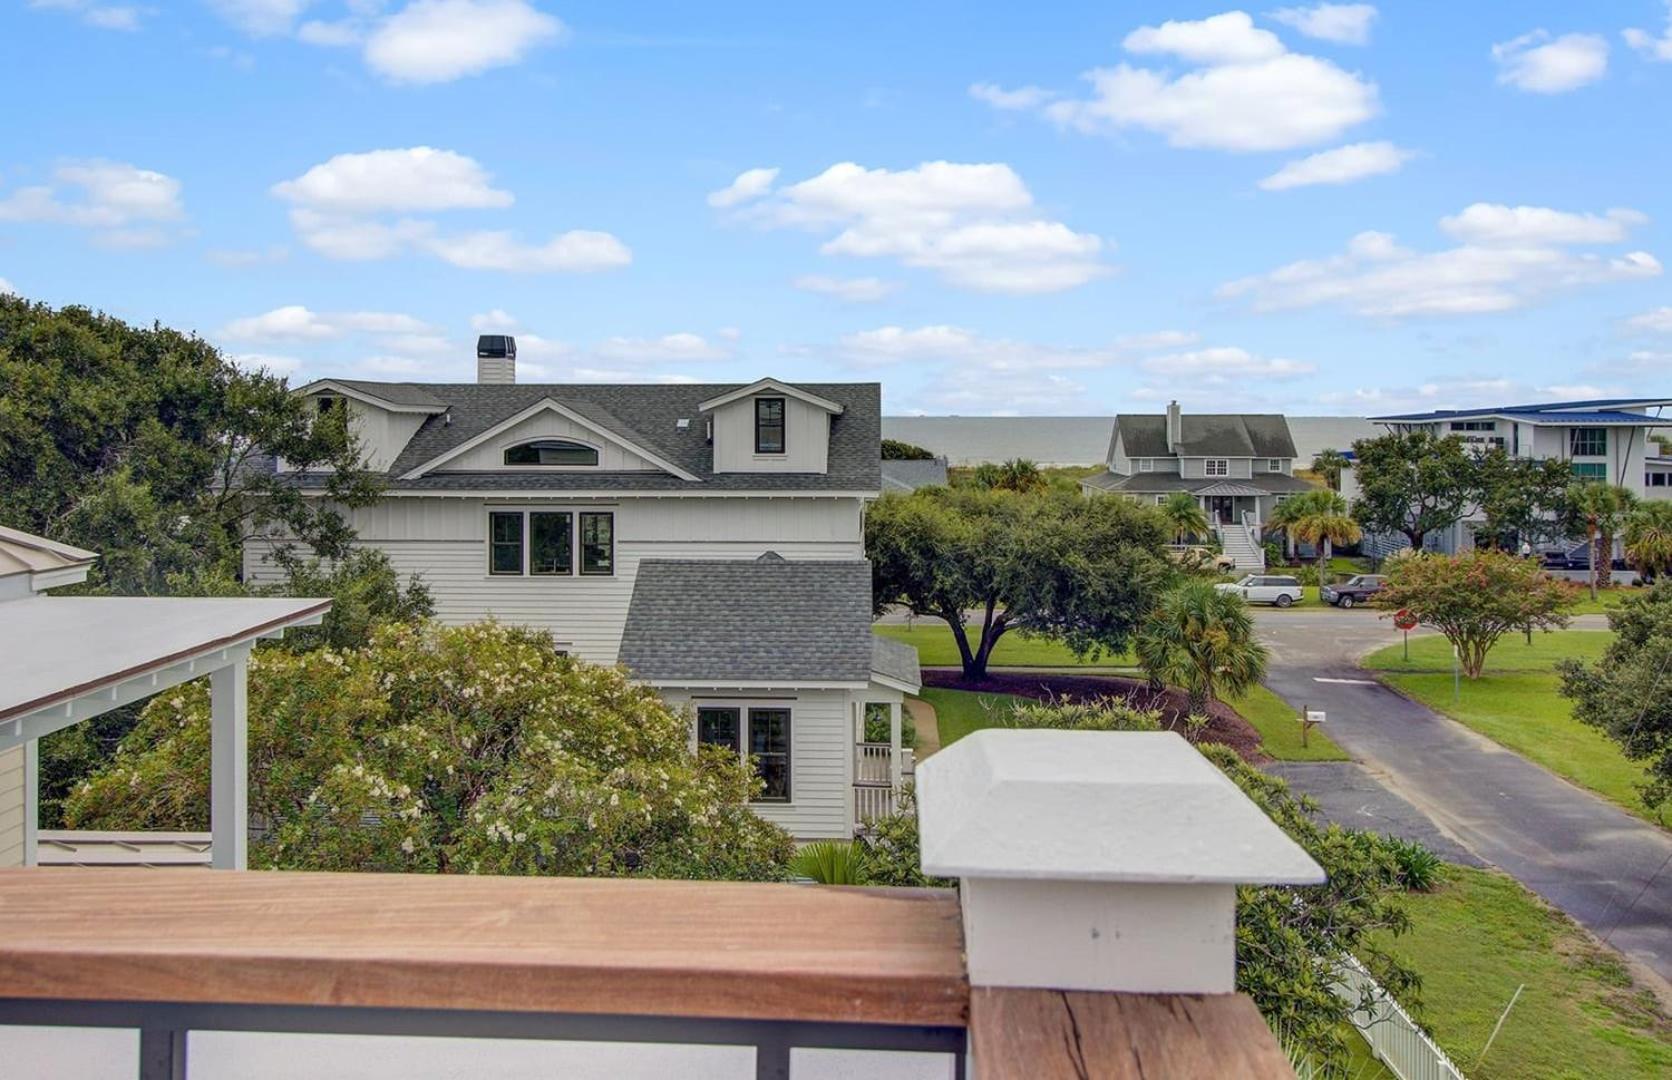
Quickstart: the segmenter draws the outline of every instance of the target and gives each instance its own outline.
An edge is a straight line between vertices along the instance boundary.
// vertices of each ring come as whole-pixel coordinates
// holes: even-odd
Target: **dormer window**
[[[760,454],[782,454],[786,452],[785,428],[785,399],[780,397],[772,398],[763,397],[755,399],[755,453]]]
[[[571,466],[576,467],[597,466],[599,462],[598,448],[579,442],[557,439],[544,439],[524,443],[509,447],[504,452],[504,464],[508,466]]]
[[[320,415],[325,415],[329,413],[340,406],[341,399],[333,396],[323,396],[316,397],[317,411]]]

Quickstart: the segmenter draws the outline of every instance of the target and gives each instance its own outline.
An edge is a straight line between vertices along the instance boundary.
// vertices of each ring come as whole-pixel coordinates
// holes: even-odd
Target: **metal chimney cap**
[[[516,355],[516,344],[514,336],[485,334],[478,337],[477,354],[478,358],[509,358],[514,359]]]

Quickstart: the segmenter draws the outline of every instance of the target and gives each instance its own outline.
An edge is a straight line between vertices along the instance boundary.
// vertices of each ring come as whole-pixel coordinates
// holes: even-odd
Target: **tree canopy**
[[[1209,521],[1196,496],[1181,491],[1172,493],[1159,503],[1157,509],[1166,520],[1173,531],[1174,538],[1182,544],[1187,538],[1206,536],[1211,528]]]
[[[251,848],[252,867],[313,869],[746,879],[780,878],[791,849],[790,838],[748,808],[760,780],[738,756],[709,746],[691,753],[689,719],[618,669],[584,664],[559,653],[546,633],[488,623],[450,628],[424,622],[381,625],[364,648],[257,652],[250,667],[249,815],[260,831]],[[195,682],[153,699],[111,763],[73,791],[65,809],[70,828],[202,829],[207,827],[210,719],[207,687]]]
[[[1299,494],[1278,504],[1270,517],[1268,524],[1283,529],[1293,541],[1314,545],[1321,584],[1328,564],[1330,545],[1355,543],[1361,538],[1362,530],[1350,513],[1347,500],[1331,490],[1314,490]]]
[[[1222,693],[1241,694],[1264,677],[1268,656],[1265,646],[1258,641],[1248,607],[1241,597],[1205,581],[1187,581],[1168,593],[1146,621],[1134,644],[1136,657],[1154,683],[1175,686],[1186,691],[1192,713],[1203,713]]]
[[[1492,549],[1476,549],[1454,556],[1415,554],[1391,561],[1388,580],[1372,601],[1387,610],[1408,609],[1422,624],[1439,630],[1456,649],[1463,674],[1470,679],[1480,678],[1488,652],[1506,632],[1561,628],[1568,622],[1564,609],[1572,603],[1575,587],[1549,577],[1535,561]]]
[[[1588,538],[1591,569],[1591,594],[1594,600],[1598,589],[1611,582],[1613,540],[1625,524],[1636,503],[1636,497],[1629,489],[1595,480],[1582,480],[1572,483],[1566,496],[1567,515],[1570,527],[1583,531]]]
[[[929,450],[917,445],[899,440],[884,438],[881,445],[881,456],[883,460],[932,460],[936,456]]]
[[[1348,458],[1337,449],[1327,448],[1318,452],[1314,457],[1310,466],[1311,471],[1318,474],[1332,490],[1340,491],[1342,473],[1348,464]]]
[[[1357,441],[1354,446],[1359,494],[1353,505],[1353,515],[1363,528],[1372,532],[1396,532],[1405,535],[1413,548],[1421,551],[1426,535],[1459,521],[1477,493],[1476,461],[1456,436],[1439,438],[1422,431]]]
[[[1638,504],[1627,517],[1623,534],[1627,558],[1640,574],[1655,580],[1672,576],[1672,501],[1650,500]]]
[[[1476,542],[1510,550],[1522,543],[1534,545],[1565,538],[1568,533],[1567,496],[1573,477],[1569,463],[1561,460],[1509,456],[1502,448],[1494,448],[1476,460],[1477,501],[1486,518],[1485,528],[1476,530]]]
[[[1154,607],[1175,573],[1164,553],[1169,527],[1155,511],[1120,499],[968,488],[932,488],[908,494],[887,494],[866,515],[866,552],[873,564],[873,599],[879,613],[898,603],[917,615],[943,619],[952,628],[967,678],[983,676],[993,648],[1005,633],[1016,631],[1059,638],[1080,656],[1124,650],[1144,616]],[[973,612],[976,633],[973,644],[964,634]]]
[[[1615,636],[1599,661],[1592,665],[1569,659],[1559,664],[1563,694],[1574,702],[1574,717],[1602,731],[1619,744],[1627,757],[1645,764],[1649,776],[1641,791],[1646,806],[1658,807],[1672,797],[1672,653],[1672,587],[1664,583],[1629,599],[1608,617]]]

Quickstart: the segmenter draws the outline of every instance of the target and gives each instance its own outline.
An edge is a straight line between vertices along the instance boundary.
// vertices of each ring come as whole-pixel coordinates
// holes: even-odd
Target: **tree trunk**
[[[1590,563],[1589,583],[1590,593],[1590,598],[1594,603],[1598,598],[1597,571],[1596,567],[1599,541],[1598,531],[1594,525],[1589,530],[1588,558]]]
[[[961,665],[966,678],[978,677],[971,674],[974,663],[974,658],[966,637],[962,611],[955,613],[942,613],[941,617],[949,626],[959,651]]]
[[[1597,590],[1609,586],[1612,581],[1612,563],[1613,537],[1608,531],[1600,529],[1593,555],[1592,596],[1595,600]]]
[[[1416,529],[1403,529],[1402,531],[1407,537],[1412,547],[1415,551],[1420,553],[1423,549],[1423,545],[1426,534],[1426,530]]]

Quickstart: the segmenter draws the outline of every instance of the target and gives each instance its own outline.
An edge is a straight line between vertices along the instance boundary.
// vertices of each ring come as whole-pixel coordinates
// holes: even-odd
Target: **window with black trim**
[[[755,403],[755,452],[759,454],[782,454],[786,451],[785,430],[785,398],[756,398]]]
[[[503,457],[506,466],[597,466],[599,462],[599,453],[596,447],[570,440],[558,439],[543,439],[523,443],[506,448]]]
[[[529,542],[529,574],[536,576],[567,576],[573,573],[573,529],[572,514],[566,511],[560,512],[531,511],[528,516]]]
[[[1601,457],[1607,455],[1607,432],[1605,428],[1571,428],[1570,444],[1572,457]]]
[[[706,707],[697,709],[698,743],[724,747],[736,752],[741,752],[739,725],[740,709]]]
[[[519,512],[490,512],[489,517],[489,533],[490,543],[489,572],[496,575],[521,575],[523,571],[523,515]]]
[[[791,797],[790,773],[791,709],[778,707],[752,707],[745,711],[737,707],[721,706],[704,706],[697,709],[697,740],[700,744],[717,746],[747,756],[764,786],[755,801],[770,802],[788,802]]]
[[[580,573],[584,575],[613,575],[613,514],[605,512],[582,512],[579,519],[580,537]]]

